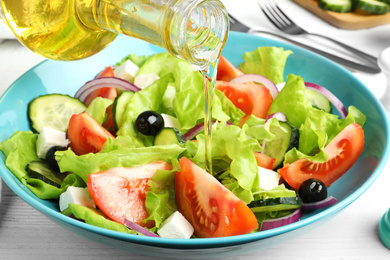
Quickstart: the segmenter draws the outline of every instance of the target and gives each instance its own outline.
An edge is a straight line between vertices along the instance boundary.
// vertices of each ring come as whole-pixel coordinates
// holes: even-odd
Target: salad
[[[204,112],[204,98],[203,79],[200,73],[192,70],[191,65],[164,52],[147,56],[129,55],[115,65],[110,65],[79,89],[74,97],[55,93],[37,97],[29,103],[28,112],[31,127],[30,131],[16,131],[11,137],[0,144],[0,149],[6,156],[5,164],[15,176],[39,198],[59,201],[58,206],[62,213],[89,224],[121,232],[141,235],[182,238],[201,238],[239,235],[271,229],[297,221],[307,211],[329,206],[337,202],[336,198],[328,195],[327,188],[341,177],[356,161],[363,150],[365,115],[351,105],[347,110],[338,99],[321,86],[306,81],[301,77],[293,74],[283,77],[285,62],[293,52],[275,47],[260,47],[243,55],[244,62],[235,67],[224,57],[220,58],[213,102],[213,173],[205,171],[205,146],[203,130]]]

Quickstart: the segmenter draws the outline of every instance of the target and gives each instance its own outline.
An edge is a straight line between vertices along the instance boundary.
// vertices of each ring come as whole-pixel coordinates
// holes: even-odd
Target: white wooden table
[[[378,237],[378,223],[383,214],[390,208],[390,164],[388,163],[382,173],[370,189],[343,211],[323,224],[310,230],[303,234],[268,249],[246,255],[231,257],[231,259],[318,259],[390,259],[390,250],[383,246]],[[60,227],[16,196],[6,185],[2,183],[0,207],[0,259],[126,259],[151,259],[150,257],[132,254],[84,239]],[[0,42],[0,93],[4,92],[9,85],[27,70],[44,59],[28,51],[15,40]],[[351,42],[369,46],[366,50],[377,56],[384,47],[390,47],[389,26],[384,26],[371,30],[357,33],[345,32]],[[353,73],[358,77],[379,96],[385,84],[383,75],[367,75],[359,73]],[[280,1],[288,7],[290,12],[295,12],[298,20],[302,15],[316,23],[323,25],[327,34],[341,35],[343,31],[332,28],[296,7],[289,1]],[[238,15],[242,15],[242,19],[250,24],[255,15],[250,13],[244,16],[240,8],[235,8],[234,0],[225,0],[228,10]],[[375,35],[387,31],[385,41],[371,43],[369,38],[363,35]],[[253,2],[248,0],[248,10],[254,10]],[[255,19],[260,19],[262,14],[257,11]],[[271,26],[265,22],[263,26]]]

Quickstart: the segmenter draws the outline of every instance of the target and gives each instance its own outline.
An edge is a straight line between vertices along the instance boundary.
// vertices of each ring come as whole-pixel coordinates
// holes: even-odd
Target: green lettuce
[[[246,52],[243,56],[245,62],[240,64],[239,63],[239,67],[244,73],[249,74],[257,74],[262,75],[272,81],[276,84],[284,82],[283,74],[286,61],[289,55],[291,55],[293,52],[289,50],[284,50],[283,48],[271,47],[265,46],[267,47],[259,47],[251,52]]]
[[[129,167],[146,164],[152,162],[161,160],[171,162],[179,157],[185,150],[182,146],[174,144],[172,145],[132,148],[123,148],[107,151],[101,151],[95,154],[91,153],[79,156],[75,154],[70,149],[66,151],[60,151],[56,153],[56,159],[60,168],[61,172],[72,172],[78,175],[86,182],[88,174],[107,170],[116,167]]]
[[[109,106],[113,104],[113,100],[108,99],[100,97],[96,97],[91,103],[88,107],[85,112],[89,114],[97,122],[101,125],[105,122],[107,118],[107,114],[106,111]]]
[[[324,162],[328,159],[328,155],[324,151],[325,146],[343,129],[351,123],[356,122],[362,126],[366,123],[366,116],[353,106],[348,107],[348,114],[346,118],[342,119],[337,116],[318,109],[312,106],[306,95],[306,88],[304,82],[304,78],[291,74],[287,76],[286,84],[275,99],[270,108],[269,114],[280,112],[285,114],[290,124],[299,129],[299,147],[292,149],[286,153],[284,163],[291,163],[299,159],[305,158],[312,161]]]
[[[285,114],[290,124],[294,126],[299,129],[306,119],[306,115],[310,110],[314,109],[306,95],[306,88],[302,77],[291,74],[287,76],[285,85],[276,97],[272,103],[268,114],[272,114],[276,112],[281,112]]]
[[[135,93],[128,103],[124,112],[122,116],[122,124],[118,125],[118,129],[117,135],[119,136],[123,135],[132,137],[137,144],[138,147],[147,146],[151,146],[153,143],[153,137],[140,134],[135,128],[135,122],[139,114],[145,111],[149,110],[159,112],[161,112],[162,97],[164,94],[168,85],[172,80],[172,76],[173,75],[169,74],[162,77],[146,88],[142,90]]]
[[[179,169],[178,163],[176,162],[173,164],[175,168],[171,171],[158,170],[154,175],[148,182],[149,188],[146,196],[145,205],[147,211],[149,215],[145,222],[149,220],[154,220],[157,228],[162,224],[164,220],[174,213],[177,209],[175,193],[175,179],[176,173]]]
[[[121,61],[114,65],[119,66],[128,60],[132,61],[135,64],[139,67],[140,67],[151,57],[148,55],[138,56],[135,54],[130,54],[122,59]]]
[[[121,224],[111,220],[101,211],[97,209],[91,208],[76,204],[70,203],[67,209],[62,212],[64,214],[70,216],[72,213],[77,219],[82,220],[86,223],[95,226],[111,230],[125,233],[134,234],[138,234],[136,231],[132,230]]]
[[[262,151],[258,139],[272,138],[265,128],[256,135],[257,139],[249,136],[247,130],[251,129],[246,125],[241,128],[234,125],[228,125],[221,123],[216,123],[212,129],[213,141],[212,146],[213,168],[213,174],[228,188],[238,197],[247,204],[254,200],[255,195],[264,191],[260,188],[260,181],[258,171],[258,166],[253,152]],[[205,163],[205,148],[204,135],[200,133],[197,137],[198,149],[194,156],[190,159],[196,164],[204,167]],[[276,120],[269,120],[270,124]]]
[[[189,62],[179,59],[167,53],[158,53],[149,58],[139,70],[138,75],[144,74],[155,73],[161,78],[169,74],[173,74],[173,84],[175,87],[175,93],[170,93],[169,96],[173,98],[172,103],[175,117],[179,120],[182,131],[184,133],[195,126],[197,124],[203,121],[204,117],[204,89],[203,78],[200,72],[194,70]],[[213,117],[218,120],[223,121],[229,120],[229,118],[223,110],[221,102],[218,96],[214,95],[213,102]],[[166,109],[169,111],[159,111],[173,115],[172,114],[172,109]],[[168,101],[164,99],[164,103],[168,103]],[[174,91],[170,87],[170,92]]]
[[[36,153],[36,142],[38,135],[33,133],[30,131],[16,131],[11,137],[0,144],[0,149],[6,156],[5,164],[12,173],[40,199],[58,199],[61,194],[70,186],[85,187],[84,181],[76,175],[70,174],[65,177],[60,187],[58,188],[39,179],[29,177],[26,170],[27,164],[33,161],[40,161]]]

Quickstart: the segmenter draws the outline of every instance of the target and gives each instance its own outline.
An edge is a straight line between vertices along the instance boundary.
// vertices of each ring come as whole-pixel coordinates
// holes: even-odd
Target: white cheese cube
[[[171,116],[167,114],[161,113],[162,118],[163,116],[164,123],[164,127],[171,127],[175,128],[180,131],[181,129],[179,121],[176,117]]]
[[[96,208],[96,205],[94,201],[90,195],[88,191],[88,188],[84,188],[72,186],[69,186],[65,192],[60,195],[59,203],[60,211],[62,211],[66,209],[70,203],[84,206],[94,208]]]
[[[44,159],[45,159],[47,153],[50,148],[54,146],[62,146],[66,147],[69,143],[69,141],[66,137],[66,133],[59,130],[47,127],[43,127],[37,139],[36,146],[36,151],[39,158]]]
[[[134,82],[134,79],[138,73],[139,69],[139,67],[131,61],[129,60],[127,60],[118,67],[114,69],[114,76],[128,81],[132,83]]]
[[[147,74],[142,74],[135,77],[134,82],[135,85],[141,89],[143,89],[147,87],[153,83],[160,78],[159,77],[155,72]]]
[[[180,238],[189,239],[192,235],[194,231],[194,229],[192,226],[186,219],[179,211],[176,211],[169,217],[164,221],[161,227],[157,232],[161,237],[168,238]]]
[[[280,175],[278,172],[268,169],[259,166],[258,169],[258,170],[260,182],[260,187],[265,190],[271,190],[278,186],[279,185]]]

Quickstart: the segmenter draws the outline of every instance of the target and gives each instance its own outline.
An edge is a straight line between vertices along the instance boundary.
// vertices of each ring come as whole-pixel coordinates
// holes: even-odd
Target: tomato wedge
[[[274,168],[275,160],[277,159],[273,158],[272,158],[265,154],[256,152],[257,153],[254,153],[258,166],[268,169],[272,169],[271,170]]]
[[[98,89],[89,94],[84,101],[84,104],[87,106],[91,105],[90,104],[95,98],[100,97],[101,97],[113,100],[117,97],[117,92],[116,88],[108,87],[105,87]],[[109,66],[98,76],[98,78],[105,77],[114,77],[114,73],[112,68],[113,67]]]
[[[150,228],[154,226],[154,221],[147,221],[145,224],[144,220],[149,216],[145,207],[146,194],[149,187],[147,184],[148,180],[155,174],[157,170],[172,170],[172,165],[164,161],[157,161],[145,165],[128,168],[122,167],[113,168],[106,171],[90,174],[88,175],[87,186],[90,194],[99,208],[111,219],[122,224],[127,219],[139,225]]]
[[[229,81],[240,75],[243,75],[244,73],[233,65],[233,64],[228,61],[225,57],[221,56],[218,64],[217,71],[217,80],[222,81]]]
[[[107,138],[111,138],[114,139],[114,136],[94,120],[89,114],[85,113],[80,114],[72,115],[69,122],[68,131],[68,136],[70,143],[71,148],[77,155],[81,155],[89,153],[95,153],[99,152],[102,148],[103,144],[107,141]]]
[[[195,236],[204,238],[230,236],[245,234],[257,228],[258,224],[257,220],[254,214],[244,202],[239,199],[216,179],[204,170],[190,161],[188,158],[182,157],[180,160],[181,171],[176,173],[175,186],[175,192],[178,209],[193,226]]]
[[[344,174],[345,172],[349,170],[359,157],[363,149],[364,143],[364,132],[361,126],[356,123],[352,123],[346,127],[326,146],[324,150],[328,155],[328,159],[325,163],[311,162],[306,159],[301,159],[296,161],[291,164],[287,164],[282,168],[278,170],[284,180],[294,189],[298,190],[302,182],[310,178],[315,178],[319,179],[328,187]]]
[[[272,99],[270,92],[267,88],[262,85],[258,84],[243,84],[233,83],[222,81],[217,81],[216,88],[224,93],[227,98],[231,100],[234,105],[245,113],[247,119],[251,114],[257,117],[265,119],[267,115],[271,105]]]

